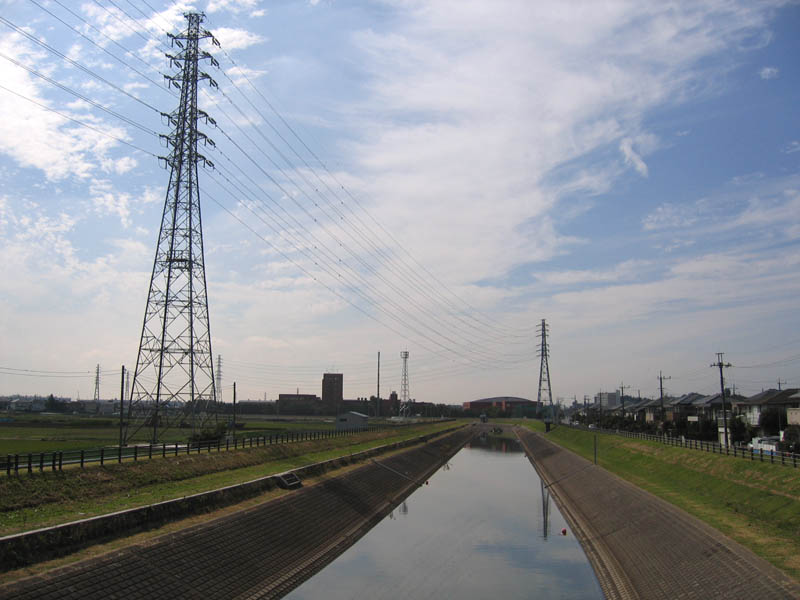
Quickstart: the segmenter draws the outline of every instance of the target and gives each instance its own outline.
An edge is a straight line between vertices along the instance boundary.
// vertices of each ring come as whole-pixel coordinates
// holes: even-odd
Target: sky
[[[202,43],[216,61],[202,66],[218,87],[201,80],[198,104],[215,122],[199,126],[216,144],[200,148],[215,167],[200,167],[200,189],[213,355],[222,357],[222,401],[230,401],[233,381],[240,399],[275,399],[279,393],[320,393],[323,372],[343,372],[346,399],[376,394],[377,352],[381,353],[380,392],[401,391],[401,351],[408,350],[409,392],[418,401],[457,403],[489,396],[537,397],[540,366],[537,324],[548,321],[552,396],[568,399],[624,387],[627,394],[657,397],[660,372],[668,394],[719,391],[717,352],[724,352],[726,383],[745,395],[780,385],[800,387],[800,70],[800,5],[777,0],[631,1],[428,0],[314,1],[0,0],[0,264],[0,393],[93,397],[96,365],[101,365],[101,398],[118,397],[120,367],[134,368],[169,172],[158,158],[168,153],[158,135],[171,132],[163,115],[178,107],[178,95],[167,87],[169,37],[185,29],[184,11],[204,11],[204,26],[221,44]]]

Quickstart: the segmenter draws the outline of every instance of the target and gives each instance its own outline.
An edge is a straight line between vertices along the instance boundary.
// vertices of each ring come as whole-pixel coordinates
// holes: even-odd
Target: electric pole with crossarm
[[[724,443],[726,450],[729,445],[728,437],[727,414],[725,400],[724,378],[723,369],[732,367],[732,363],[723,363],[723,357],[724,353],[718,351],[717,355],[718,359],[716,363],[712,363],[710,366],[719,368],[720,378],[720,384],[722,404],[724,431]]]

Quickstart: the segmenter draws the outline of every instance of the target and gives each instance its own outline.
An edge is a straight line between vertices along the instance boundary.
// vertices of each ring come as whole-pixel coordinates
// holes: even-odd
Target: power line
[[[121,114],[108,107],[103,105],[59,82],[1,52],[0,56],[13,64],[38,77],[56,87],[84,101],[98,109],[127,123],[149,134],[157,137],[158,133]]]
[[[405,247],[379,222],[375,219],[353,195],[336,177],[322,160],[306,143],[273,105],[253,83],[247,75],[226,51],[222,49],[223,54],[241,73],[242,77],[300,143],[314,158],[323,168],[326,172],[364,213],[381,229],[386,236],[393,241],[396,247],[400,248],[443,289],[465,305],[471,312],[466,315],[486,326],[495,328],[499,325],[505,329],[504,325],[498,321],[490,318],[494,324],[476,318],[479,311],[450,290],[434,275],[423,265],[417,261]],[[527,332],[535,330],[535,328],[522,328],[508,329],[507,336],[527,338]],[[227,75],[223,69],[223,74]],[[350,209],[352,214],[356,214]]]
[[[77,119],[64,114],[39,102],[21,94],[4,86],[0,85],[0,89],[15,95],[29,102],[38,106],[44,110],[54,113],[61,117],[116,141],[153,157],[157,159],[157,155],[134,144],[109,133],[103,131],[95,127]]]
[[[0,21],[36,44],[62,59],[83,72],[100,81],[144,106],[160,114],[159,109],[131,93],[122,88],[78,62],[70,58],[53,47],[38,39],[13,23],[0,15]]]
[[[98,44],[93,40],[81,32],[40,4],[35,0],[28,0],[47,13],[83,38],[106,54],[110,56],[148,81],[159,89],[164,89],[159,84],[143,73]],[[149,63],[144,62],[150,67]],[[72,11],[68,11],[73,15]],[[83,21],[88,24],[83,18]],[[59,5],[64,6],[59,3]]]

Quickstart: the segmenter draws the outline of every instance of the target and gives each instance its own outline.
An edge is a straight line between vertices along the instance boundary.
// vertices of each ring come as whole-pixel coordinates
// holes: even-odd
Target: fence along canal
[[[343,430],[322,430],[278,433],[278,434],[219,440],[192,442],[181,442],[124,446],[114,446],[80,450],[54,451],[33,453],[7,454],[4,460],[0,460],[0,471],[10,476],[26,472],[61,471],[66,466],[74,465],[82,468],[93,463],[103,464],[115,462],[150,460],[156,457],[164,458],[181,454],[208,453],[280,444],[335,438],[408,426],[413,424],[404,424],[385,427],[373,426]]]
[[[800,455],[794,453],[739,447],[733,444],[727,446],[714,442],[674,437],[665,435],[656,435],[618,430],[591,428],[583,426],[561,424],[574,429],[608,435],[617,435],[629,438],[649,441],[682,448],[702,451],[754,461],[766,462],[796,468],[800,462]]]

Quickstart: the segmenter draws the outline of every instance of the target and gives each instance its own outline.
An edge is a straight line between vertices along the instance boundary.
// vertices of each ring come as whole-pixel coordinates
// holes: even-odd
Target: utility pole
[[[671,376],[663,376],[663,374],[660,370],[658,378],[659,379],[660,399],[661,417],[662,423],[665,421],[664,399],[663,394],[663,384],[664,380],[668,380],[671,379]]]
[[[236,435],[236,402],[237,398],[236,391],[236,383],[234,380],[233,385],[233,436],[235,441]]]
[[[622,417],[624,421],[625,415],[625,408],[624,397],[625,389],[629,389],[632,387],[630,386],[625,386],[621,381],[620,387],[621,395],[620,397],[622,409]]]
[[[380,407],[381,403],[380,398],[380,351],[378,351],[377,356],[377,380],[376,403],[376,417],[380,417]]]
[[[727,416],[725,401],[725,393],[723,369],[732,367],[732,363],[723,363],[723,357],[724,353],[718,351],[717,356],[717,362],[710,365],[712,367],[718,367],[720,376],[720,384],[722,403],[724,430],[724,440],[725,448],[727,449],[729,445],[728,437]]]
[[[779,377],[777,381],[778,391],[782,391],[782,384],[786,384],[787,383],[784,379],[783,382]]]
[[[119,411],[120,409],[119,430],[119,442],[120,448],[123,444],[123,436],[124,420],[123,416],[124,412],[124,394],[125,390],[126,370],[124,364],[121,369],[120,397],[120,404]]]

